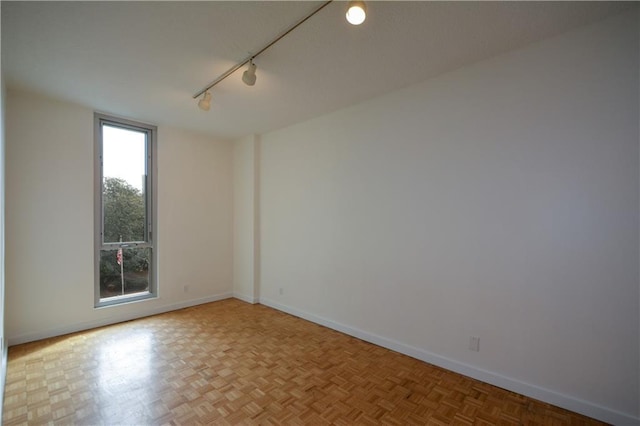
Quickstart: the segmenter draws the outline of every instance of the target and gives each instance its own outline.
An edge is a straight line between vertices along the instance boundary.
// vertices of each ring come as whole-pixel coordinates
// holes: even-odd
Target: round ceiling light
[[[366,17],[366,7],[364,1],[349,1],[348,8],[346,14],[346,18],[349,23],[353,25],[360,25],[365,21]]]

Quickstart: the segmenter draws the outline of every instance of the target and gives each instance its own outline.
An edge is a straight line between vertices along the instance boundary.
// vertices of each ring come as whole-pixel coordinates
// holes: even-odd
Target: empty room
[[[0,416],[4,425],[386,424],[390,425],[599,424],[640,425],[640,10],[637,2],[222,1],[202,2],[1,2],[0,178]]]

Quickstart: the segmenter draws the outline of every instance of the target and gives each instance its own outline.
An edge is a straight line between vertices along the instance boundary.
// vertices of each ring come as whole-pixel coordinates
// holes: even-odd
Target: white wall
[[[44,98],[28,93],[9,90],[7,95],[6,148],[7,162],[6,179],[6,283],[6,334],[12,344],[230,296],[232,292],[232,144],[161,126],[158,131],[158,226],[159,298],[125,305],[95,309],[93,299],[93,221],[93,111],[83,107]]]
[[[233,177],[234,187],[234,223],[233,290],[234,296],[250,303],[256,303],[259,297],[258,280],[258,265],[256,265],[258,258],[256,241],[257,233],[256,214],[258,210],[256,177],[256,163],[259,157],[258,147],[259,143],[258,136],[252,135],[234,143],[233,163],[234,173]]]
[[[8,356],[8,345],[5,336],[5,323],[4,319],[5,313],[5,215],[5,103],[6,93],[4,77],[0,69],[0,402],[4,402],[4,391],[6,379],[6,371]],[[3,407],[0,405],[0,424],[2,423],[3,415]]]
[[[639,281],[638,16],[636,11],[438,77],[350,108],[262,136],[260,204],[261,302],[496,384],[617,424],[637,423],[639,411]],[[468,351],[469,336],[480,336],[480,352]]]

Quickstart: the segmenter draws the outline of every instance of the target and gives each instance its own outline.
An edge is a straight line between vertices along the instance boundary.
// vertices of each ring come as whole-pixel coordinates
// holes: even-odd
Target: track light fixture
[[[253,59],[250,59],[249,64],[247,70],[243,72],[242,80],[245,84],[249,86],[253,86],[255,84],[256,80],[256,72],[257,66],[253,63]]]
[[[353,25],[360,25],[365,21],[366,17],[366,4],[362,1],[350,1],[347,8],[346,17],[347,21]]]
[[[203,96],[201,100],[198,102],[198,106],[201,110],[208,111],[209,111],[211,104],[211,100],[212,96],[210,92],[206,91]]]
[[[203,95],[202,99],[198,101],[199,108],[205,111],[209,111],[212,97],[209,90],[235,72],[246,64],[248,64],[248,68],[244,72],[242,76],[242,81],[249,86],[253,86],[256,81],[256,71],[257,67],[252,61],[266,50],[279,41],[299,26],[331,3],[334,0],[328,0],[318,7],[312,12],[285,31],[256,53],[248,57],[231,68],[221,75],[211,83],[193,96],[193,100]],[[366,7],[364,1],[350,1],[346,15],[347,20],[354,25],[360,25],[366,19]]]
[[[321,10],[332,2],[332,0],[328,0],[318,7],[312,12],[285,31],[256,53],[248,57],[231,68],[221,75],[211,83],[193,96],[194,100],[204,94],[204,97],[198,103],[199,107],[204,110],[209,110],[211,97],[209,90],[232,74],[246,64],[250,64],[248,68],[243,74],[242,78],[245,83],[246,84],[251,86],[255,84],[256,77],[255,72],[257,67],[253,64],[253,60],[266,50],[283,38],[299,26]]]

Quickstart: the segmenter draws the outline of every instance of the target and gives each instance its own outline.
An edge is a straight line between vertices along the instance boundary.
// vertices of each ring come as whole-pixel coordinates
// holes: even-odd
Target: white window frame
[[[94,306],[97,308],[153,298],[158,297],[157,274],[157,245],[156,241],[157,231],[157,135],[157,127],[143,123],[99,113],[94,113],[94,230]],[[142,132],[146,134],[146,151],[147,173],[145,185],[146,209],[145,241],[116,243],[103,241],[103,230],[104,220],[102,195],[103,191],[103,135],[102,128],[104,124],[115,127]],[[113,250],[115,255],[117,248],[133,248],[131,247],[151,248],[151,264],[149,268],[149,288],[147,292],[112,297],[101,299],[100,294],[100,260],[101,252],[105,249]]]

